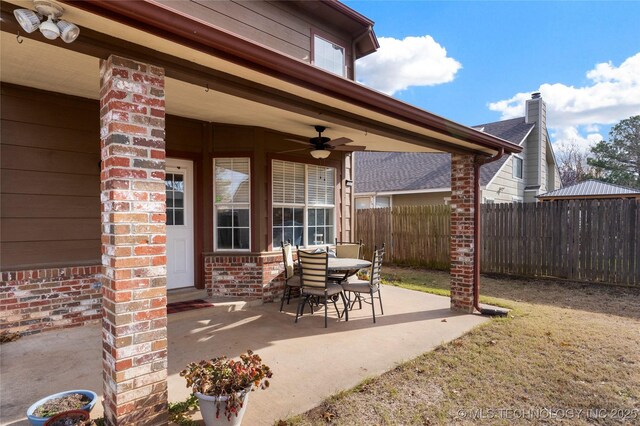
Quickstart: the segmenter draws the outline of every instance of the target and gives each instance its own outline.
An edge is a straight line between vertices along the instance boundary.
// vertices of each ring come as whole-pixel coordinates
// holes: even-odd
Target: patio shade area
[[[279,302],[253,306],[249,304],[238,310],[229,309],[229,304],[168,315],[168,330],[169,360],[168,373],[169,401],[183,401],[190,393],[178,372],[190,362],[222,355],[235,356],[249,349],[255,350],[274,371],[270,389],[252,393],[244,423],[250,425],[270,425],[276,420],[307,411],[335,392],[353,387],[364,379],[391,369],[400,362],[413,358],[463,334],[487,319],[479,316],[458,314],[450,310],[449,298],[385,286],[382,290],[385,314],[377,317],[377,324],[373,325],[369,305],[350,311],[350,322],[338,321],[334,311],[327,329],[323,328],[323,315],[319,312],[312,316],[308,310],[295,326],[294,321],[296,300],[285,306],[285,313],[278,312]],[[25,337],[15,342],[3,346],[1,364],[3,383],[13,386],[2,386],[0,398],[2,402],[0,423],[4,425],[26,425],[25,412],[29,405],[41,397],[60,391],[72,389],[90,389],[102,394],[101,342],[101,326],[97,324]],[[93,412],[93,418],[102,416],[102,407],[99,402]]]

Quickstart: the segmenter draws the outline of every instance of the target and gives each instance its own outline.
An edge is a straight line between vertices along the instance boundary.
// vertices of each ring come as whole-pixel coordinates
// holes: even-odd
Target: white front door
[[[167,256],[167,288],[171,289],[194,286],[194,242],[193,197],[193,162],[188,160],[166,159],[166,173],[165,186],[166,190],[167,238],[166,246]]]

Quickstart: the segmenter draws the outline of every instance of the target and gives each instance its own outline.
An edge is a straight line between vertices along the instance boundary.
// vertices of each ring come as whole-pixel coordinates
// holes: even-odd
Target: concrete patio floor
[[[190,394],[178,372],[189,362],[221,355],[236,356],[247,349],[256,351],[273,370],[274,374],[269,390],[253,392],[244,421],[245,425],[271,425],[276,420],[307,411],[335,392],[353,387],[364,379],[391,369],[398,363],[413,358],[461,335],[486,320],[478,315],[458,315],[449,311],[449,298],[385,286],[382,293],[385,315],[377,318],[377,324],[372,323],[370,305],[351,311],[349,322],[338,321],[334,309],[327,329],[323,328],[323,310],[312,316],[308,312],[294,325],[295,301],[280,314],[279,303],[258,305],[236,303],[172,314],[168,316],[169,358],[169,401],[182,401]],[[0,423],[4,425],[28,424],[24,413],[31,403],[49,394],[72,389],[90,389],[102,394],[101,345],[101,329],[99,324],[29,336],[1,347]],[[91,417],[102,416],[102,406],[98,402]]]

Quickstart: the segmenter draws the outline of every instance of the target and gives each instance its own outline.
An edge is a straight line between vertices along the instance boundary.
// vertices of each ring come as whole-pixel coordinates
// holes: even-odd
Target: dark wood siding
[[[1,92],[2,114],[1,120],[0,169],[0,266],[3,270],[30,267],[94,264],[100,262],[99,135],[99,120],[98,103],[94,101],[3,84]]]
[[[331,40],[343,46],[346,52],[346,60],[349,78],[353,77],[353,58],[351,53],[353,36],[348,31],[333,23],[331,17],[325,17],[330,10],[326,10],[320,5],[321,10],[314,13],[297,6],[293,2],[279,1],[230,1],[194,0],[188,1],[160,0],[160,2],[173,9],[197,18],[280,52],[307,62],[311,62],[311,35],[314,30],[330,35]]]
[[[97,101],[67,96],[6,84],[1,85],[0,203],[0,269],[5,270],[100,264],[99,110]],[[308,147],[285,140],[287,135],[266,129],[197,121],[174,116],[166,116],[167,156],[193,160],[195,181],[196,253],[196,276],[202,273],[200,254],[213,251],[213,178],[212,161],[215,155],[232,155],[250,156],[252,160],[252,251],[256,253],[267,251],[271,242],[269,221],[270,165],[272,158],[330,165],[338,170],[338,182],[343,181],[345,172],[345,155],[335,151],[328,160],[317,162],[310,157]],[[338,232],[347,227],[343,193],[337,192]],[[201,276],[196,285],[203,283]]]
[[[225,1],[208,1],[204,0],[186,1],[160,0],[169,7],[212,24],[216,26],[234,33],[294,57],[308,61],[310,52],[309,31],[309,26],[298,18],[284,10],[269,3],[260,1],[243,2]]]

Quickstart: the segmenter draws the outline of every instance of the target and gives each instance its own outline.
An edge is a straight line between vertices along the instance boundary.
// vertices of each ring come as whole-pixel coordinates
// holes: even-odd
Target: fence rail
[[[640,285],[640,204],[637,200],[574,200],[539,203],[483,205],[481,213],[481,272],[500,273],[528,276],[549,276],[583,281],[635,285]],[[365,243],[365,255],[370,256],[372,248],[386,242],[388,248],[387,253],[391,262],[399,264],[422,266],[438,269],[449,269],[450,210],[448,206],[402,206],[393,208],[358,210],[356,214],[356,236]]]

